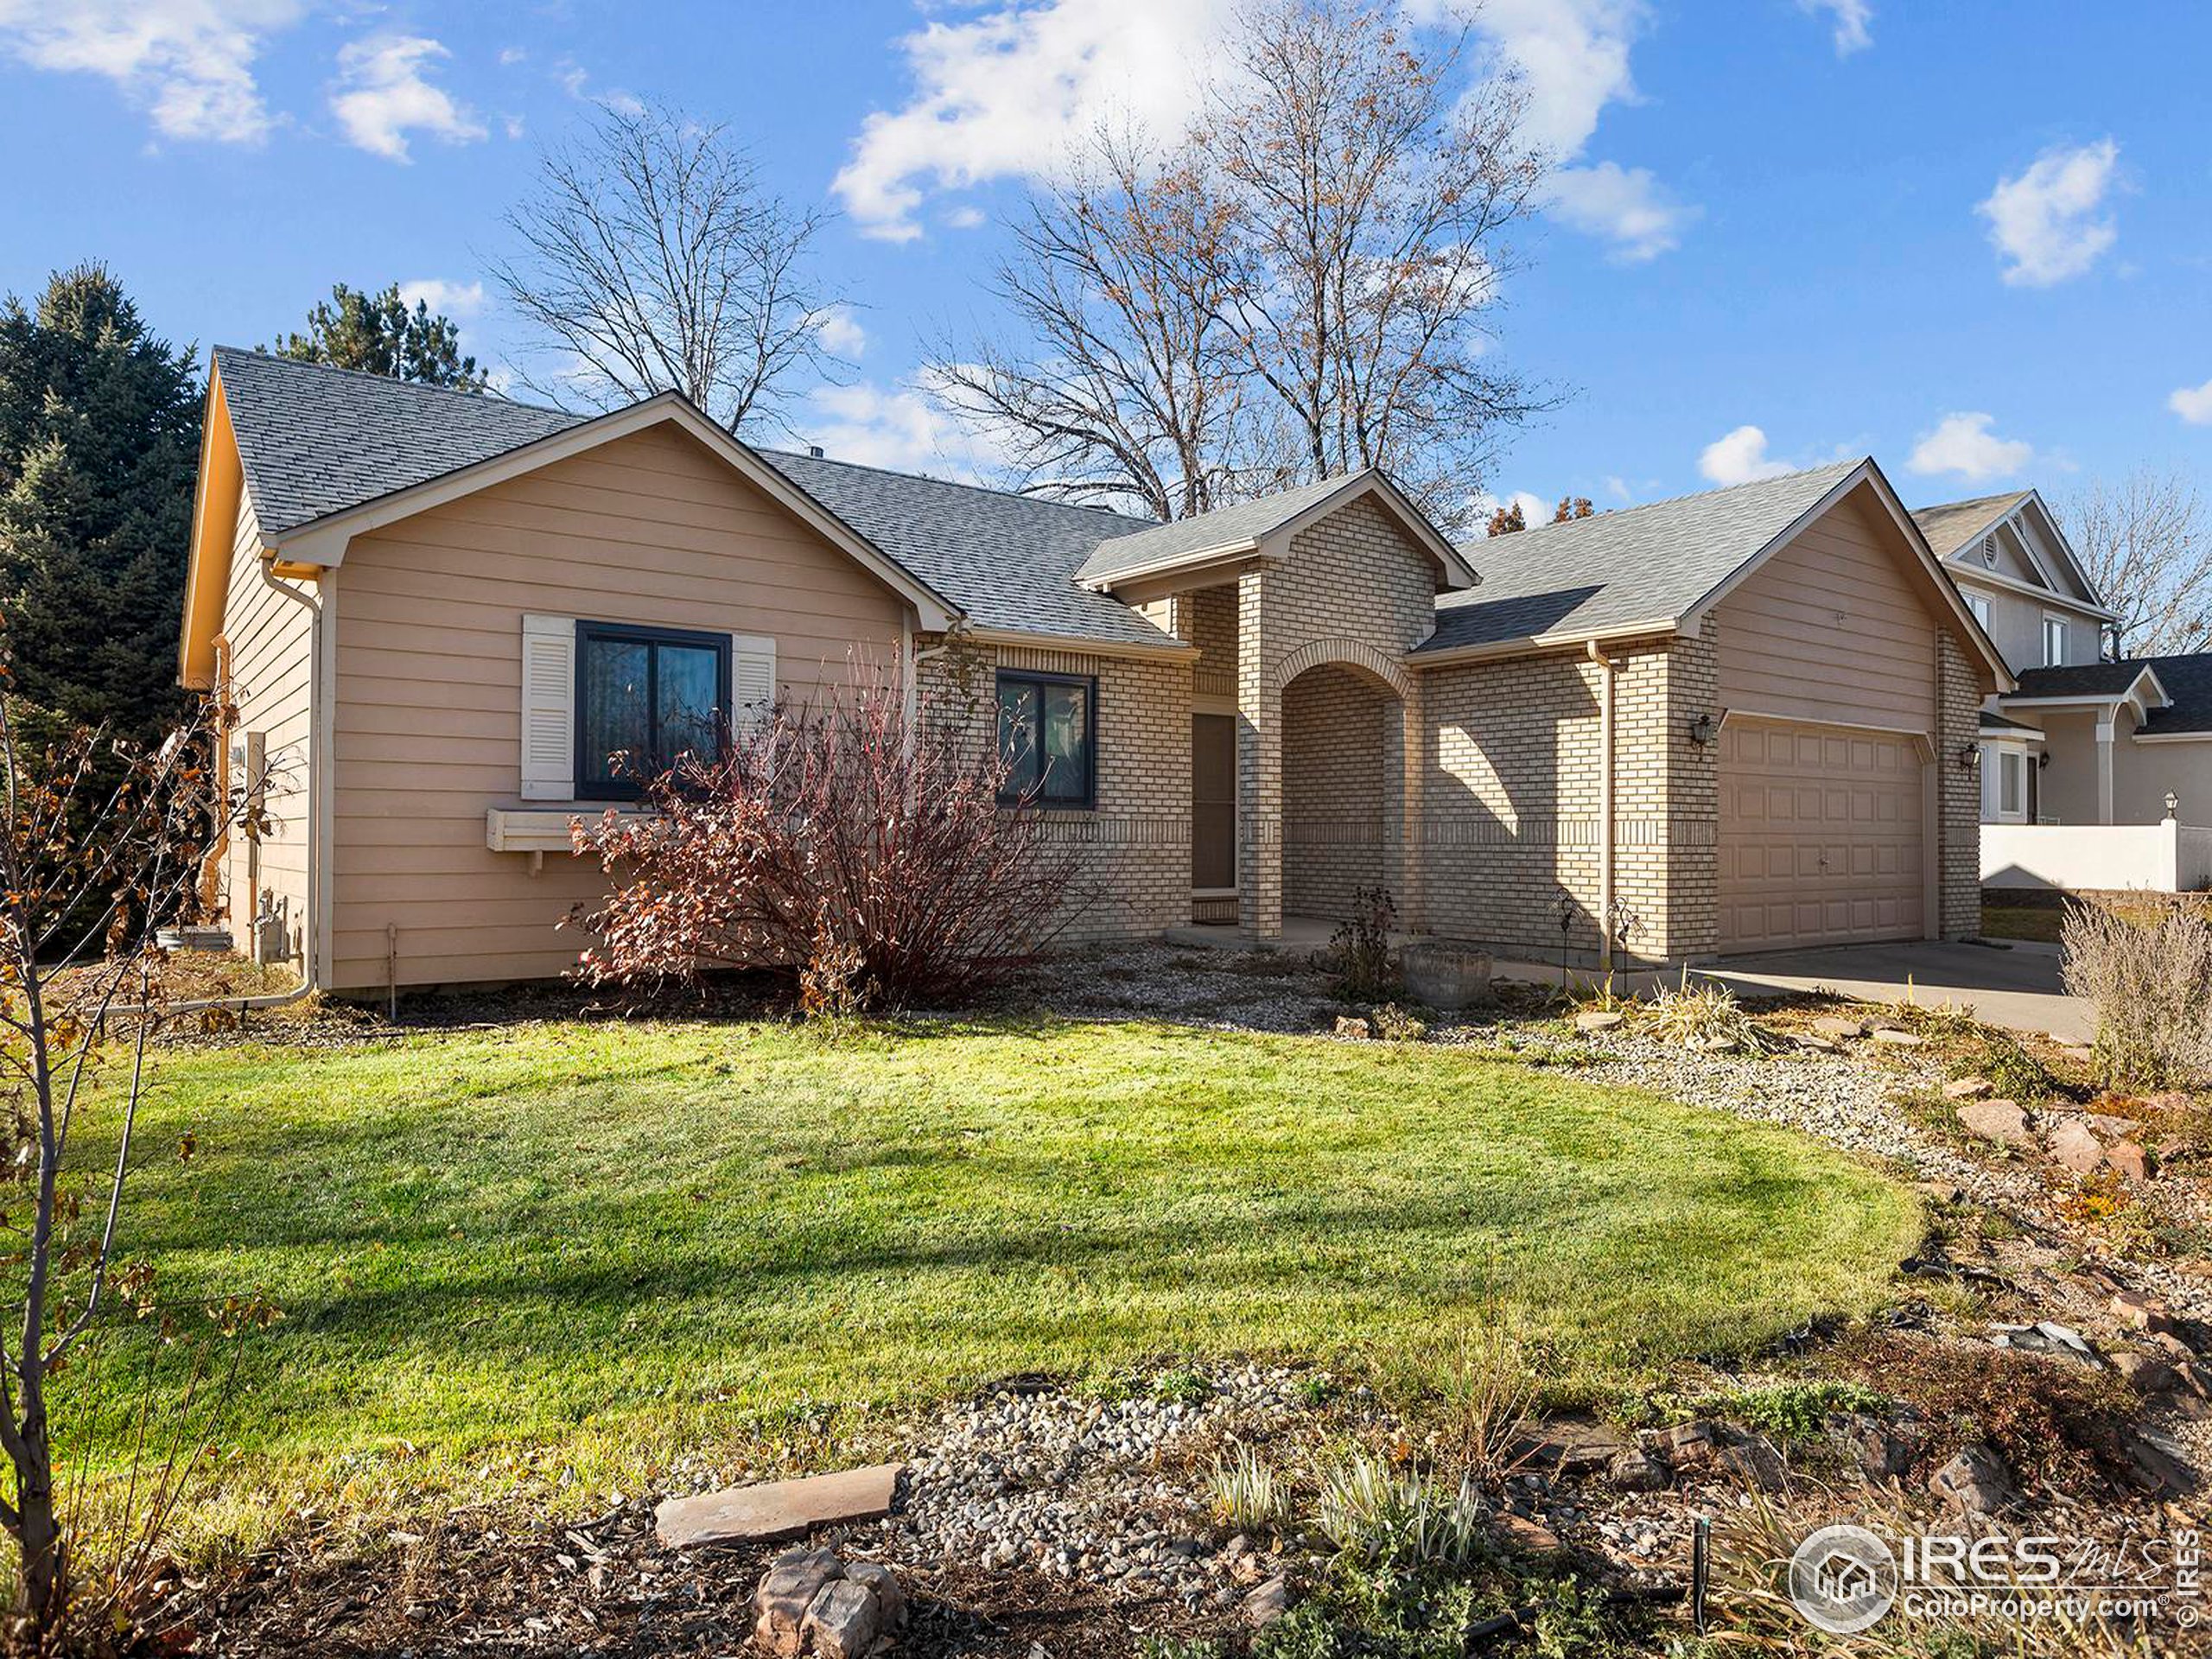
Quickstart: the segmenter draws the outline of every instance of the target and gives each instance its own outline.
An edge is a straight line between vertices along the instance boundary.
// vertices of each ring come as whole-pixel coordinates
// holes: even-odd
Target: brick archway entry
[[[1260,826],[1277,832],[1273,857],[1255,863],[1274,879],[1259,892],[1247,923],[1263,936],[1281,932],[1284,918],[1335,922],[1350,914],[1356,889],[1378,887],[1391,892],[1402,922],[1410,922],[1417,906],[1408,855],[1406,766],[1413,688],[1402,666],[1363,641],[1325,639],[1309,642],[1280,660],[1271,678],[1269,702],[1277,718],[1275,752],[1280,767],[1276,813],[1259,815]]]

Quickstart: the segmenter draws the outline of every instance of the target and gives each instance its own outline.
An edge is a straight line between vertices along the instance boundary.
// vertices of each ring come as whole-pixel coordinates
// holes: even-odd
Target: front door
[[[1197,893],[1225,893],[1236,887],[1236,723],[1233,715],[1195,714],[1192,717],[1192,887]]]

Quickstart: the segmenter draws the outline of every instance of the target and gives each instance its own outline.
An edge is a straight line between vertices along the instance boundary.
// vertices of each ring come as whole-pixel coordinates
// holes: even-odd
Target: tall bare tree
[[[1364,0],[1267,0],[1240,16],[1238,73],[1217,81],[1196,141],[1216,156],[1238,204],[1237,234],[1230,239],[1236,321],[1248,367],[1278,398],[1295,444],[1287,482],[1381,465],[1440,519],[1458,523],[1494,456],[1500,432],[1546,406],[1544,396],[1491,353],[1503,282],[1522,264],[1509,236],[1535,209],[1545,159],[1522,135],[1527,92],[1510,74],[1456,86],[1466,31],[1426,52],[1389,8]]]
[[[668,105],[604,107],[582,140],[543,151],[536,192],[505,218],[521,245],[519,257],[490,264],[507,302],[540,333],[543,347],[521,378],[541,394],[612,406],[671,389],[681,391],[729,429],[776,423],[799,371],[835,368],[820,340],[821,324],[836,300],[813,283],[807,260],[824,217],[766,192],[751,160],[719,124],[700,122]]]
[[[1067,181],[1037,192],[1011,230],[1015,251],[996,270],[995,295],[1027,337],[1020,345],[941,346],[925,377],[938,396],[1007,448],[1024,487],[1040,493],[1134,505],[1162,520],[1202,512],[1236,496],[1244,448],[1244,397],[1225,314],[1230,301],[1225,242],[1234,218],[1201,154],[1188,146],[1161,157],[1136,132],[1101,127],[1074,159]]]
[[[2143,656],[2196,652],[2212,647],[2212,527],[2196,484],[2183,472],[2145,467],[2116,481],[2097,479],[2052,507],[2106,602],[2120,615],[2117,629],[2121,655]]]
[[[1261,0],[1240,16],[1238,55],[1187,132],[1166,141],[1131,137],[1095,144],[1073,163],[1071,182],[1034,192],[997,290],[1026,340],[938,352],[929,378],[1011,450],[1026,487],[1131,499],[1160,517],[1180,517],[1270,489],[1373,465],[1387,467],[1447,525],[1465,520],[1503,431],[1547,405],[1546,395],[1500,363],[1492,348],[1503,279],[1521,265],[1510,235],[1534,210],[1545,163],[1521,136],[1526,95],[1510,76],[1460,84],[1465,30],[1443,41],[1409,33],[1379,0]]]

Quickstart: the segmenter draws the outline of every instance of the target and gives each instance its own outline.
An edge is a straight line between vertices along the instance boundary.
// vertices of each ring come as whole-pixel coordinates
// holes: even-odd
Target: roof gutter
[[[1699,631],[1675,618],[1662,618],[1559,633],[1525,636],[1457,647],[1444,647],[1431,651],[1417,647],[1404,658],[1408,668],[1421,669],[1521,656],[1545,651],[1580,648],[1605,642],[1678,633],[1694,638]]]
[[[1142,564],[1096,576],[1078,576],[1078,584],[1096,593],[1109,593],[1116,586],[1166,574],[1198,571],[1216,564],[1258,555],[1262,546],[1259,538],[1247,537],[1236,542],[1221,543],[1151,561]]]
[[[1200,646],[1163,635],[1160,642],[1112,642],[1092,637],[1040,633],[968,626],[958,628],[957,638],[981,645],[1039,650],[1054,650],[1087,655],[1179,661],[1200,655]]]

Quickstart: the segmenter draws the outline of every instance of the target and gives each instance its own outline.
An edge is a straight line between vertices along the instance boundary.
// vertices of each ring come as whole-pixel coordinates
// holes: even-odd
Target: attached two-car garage
[[[1921,938],[1927,936],[1927,778],[1923,741],[1910,735],[1804,722],[1732,716],[1720,728],[1719,762],[1718,940],[1724,953]]]

